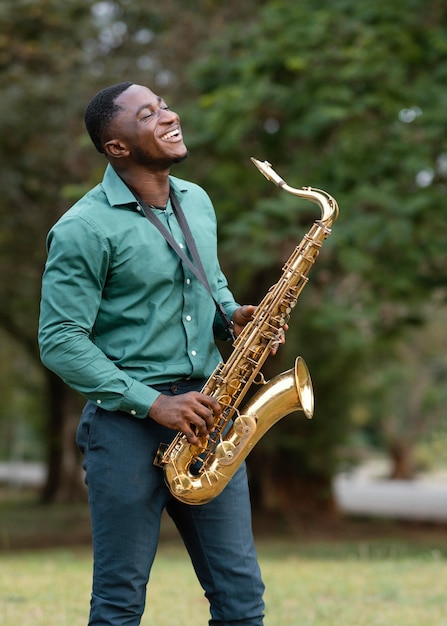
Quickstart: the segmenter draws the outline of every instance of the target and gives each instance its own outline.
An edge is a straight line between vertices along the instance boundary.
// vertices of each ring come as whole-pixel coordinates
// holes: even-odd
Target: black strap
[[[196,277],[211,296],[214,302],[217,311],[221,317],[225,329],[234,341],[236,338],[232,323],[221,304],[214,298],[207,278],[194,240],[187,221],[180,204],[171,187],[169,195],[174,213],[185,238],[185,241],[194,262],[194,264],[180,247],[169,231],[153,212],[147,203],[133,191],[134,194],[146,217],[159,231],[164,237],[167,242],[180,258]]]

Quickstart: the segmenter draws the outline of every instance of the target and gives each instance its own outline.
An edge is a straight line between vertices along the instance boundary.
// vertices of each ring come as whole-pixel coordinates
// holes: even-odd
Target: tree
[[[62,4],[46,0],[31,2],[22,0],[21,2],[3,2],[0,8],[2,35],[0,39],[0,69],[3,87],[0,105],[0,122],[2,162],[0,177],[3,192],[0,204],[0,214],[2,222],[0,257],[0,323],[4,331],[26,350],[31,361],[38,363],[36,335],[41,274],[45,257],[45,233],[65,207],[60,191],[61,172],[76,171],[76,162],[72,160],[76,150],[70,150],[67,134],[59,132],[61,128],[72,129],[81,113],[77,94],[76,73],[82,64],[82,40],[79,33],[73,31],[73,24],[77,23],[84,36],[88,33],[89,2],[72,1]],[[50,470],[46,493],[56,493],[61,484],[60,464],[61,448],[59,435],[63,421],[61,407],[53,404],[48,418],[48,457]],[[58,390],[59,396],[68,397],[68,389],[45,370],[48,386]]]
[[[353,397],[366,399],[366,382],[386,343],[388,360],[395,359],[397,341],[407,327],[424,322],[425,304],[435,293],[445,298],[447,225],[439,208],[444,203],[446,184],[445,152],[446,120],[444,115],[447,79],[445,65],[446,7],[438,1],[408,3],[405,11],[389,2],[339,2],[267,2],[256,18],[244,29],[227,28],[227,35],[217,38],[209,55],[193,69],[201,106],[188,111],[195,131],[195,148],[203,153],[204,175],[224,217],[223,230],[230,274],[246,287],[242,290],[257,302],[261,290],[274,279],[269,268],[279,266],[289,248],[293,230],[309,218],[308,210],[302,219],[296,217],[296,201],[260,184],[249,168],[247,155],[268,158],[290,185],[297,181],[326,189],[336,197],[341,207],[341,216],[311,276],[315,286],[309,286],[299,302],[301,329],[290,328],[288,344],[299,345],[312,366],[317,394],[317,419],[311,428],[286,420],[278,436],[268,435],[277,450],[263,466],[274,469],[273,484],[284,485],[290,511],[297,499],[289,478],[305,473],[309,485],[321,484],[326,494],[340,449],[349,432]]]
[[[0,214],[3,228],[0,233],[0,325],[5,337],[1,351],[4,358],[19,344],[25,352],[32,370],[41,367],[36,342],[40,281],[45,259],[45,236],[52,224],[90,185],[99,181],[105,162],[94,154],[82,124],[84,107],[92,95],[104,86],[127,78],[156,85],[171,92],[183,88],[181,60],[192,54],[193,44],[206,32],[208,16],[214,11],[216,20],[231,9],[230,2],[217,12],[210,2],[194,2],[183,12],[183,20],[172,19],[180,3],[171,1],[149,8],[138,3],[82,0],[68,0],[62,3],[52,0],[4,0],[1,5],[0,68],[3,88],[0,106],[0,152],[2,156]],[[43,500],[70,499],[84,496],[79,458],[74,445],[74,431],[82,400],[51,372],[40,369],[45,381],[46,407],[38,410],[35,398],[33,413],[46,415],[46,455],[48,467],[48,479],[43,491]],[[16,386],[26,390],[31,399],[33,391],[29,376],[24,379],[22,369],[12,371]],[[182,33],[186,24],[189,29],[189,46]]]
[[[339,450],[352,428],[352,407],[369,399],[364,383],[387,345],[387,358],[394,358],[394,346],[405,327],[424,322],[423,302],[437,290],[445,297],[445,225],[441,211],[447,174],[445,151],[445,70],[446,9],[440,1],[409,0],[405,11],[383,0],[352,3],[345,0],[288,2],[281,0],[218,3],[211,0],[195,0],[187,4],[173,0],[154,6],[124,1],[91,2],[87,0],[4,0],[1,6],[0,70],[4,87],[0,115],[2,156],[0,215],[4,227],[0,234],[0,326],[26,348],[30,359],[38,360],[35,336],[45,234],[60,214],[101,175],[105,161],[92,151],[82,125],[83,108],[93,93],[107,84],[125,79],[149,84],[177,105],[192,155],[178,174],[205,184],[219,213],[223,265],[239,300],[258,302],[280,273],[280,267],[316,217],[315,207],[286,194],[258,176],[248,157],[267,158],[290,185],[322,187],[335,196],[342,211],[301,296],[281,356],[267,362],[267,376],[290,367],[297,350],[308,360],[316,392],[316,421],[287,418],[270,432],[250,459],[255,492],[265,501],[266,481],[276,486],[269,493],[289,509],[303,507],[303,483],[310,494],[327,503],[331,478],[339,460]],[[64,385],[46,373],[50,412],[48,450],[51,468],[45,498],[73,497],[69,476],[60,481],[62,462],[69,450],[61,442],[79,399],[69,396]]]
[[[444,460],[445,455],[438,453],[437,458],[430,458],[428,464],[424,449],[434,436],[441,442],[445,439],[445,418],[447,367],[446,346],[444,329],[445,307],[435,302],[431,302],[428,307],[429,323],[421,327],[409,328],[403,335],[397,345],[397,360],[387,359],[383,351],[366,385],[368,392],[367,411],[363,410],[361,433],[365,435],[369,444],[373,447],[388,451],[390,460],[390,478],[407,480],[412,479],[420,468],[424,469],[431,464],[435,466]]]

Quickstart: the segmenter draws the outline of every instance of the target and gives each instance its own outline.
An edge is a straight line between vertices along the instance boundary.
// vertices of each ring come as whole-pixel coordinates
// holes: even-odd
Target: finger
[[[209,436],[209,432],[206,421],[196,414],[191,412],[188,417],[183,422],[180,429],[187,437],[189,442],[198,445],[199,440],[207,439]]]
[[[220,415],[222,412],[222,408],[218,401],[214,398],[210,396],[204,396],[205,400],[204,403],[210,410],[214,415]]]
[[[222,412],[221,406],[217,402],[217,408],[216,412],[211,409],[208,405],[201,405],[200,409],[197,410],[197,414],[204,419],[207,427],[208,433],[214,432],[217,423],[221,416]]]
[[[198,405],[205,407],[215,415],[219,416],[222,412],[222,408],[218,401],[213,397],[205,394],[197,393],[195,399],[198,404],[194,406],[194,410],[196,410],[200,407]],[[210,413],[204,413],[203,416],[206,416]],[[198,413],[201,415],[203,413]]]
[[[277,353],[279,346],[285,343],[285,334],[283,329],[281,328],[278,332],[276,338],[273,342],[271,346],[271,354],[274,355]]]
[[[251,320],[257,308],[253,305],[245,305],[241,307],[241,311],[242,317],[246,320]]]
[[[191,427],[185,426],[182,430],[183,433],[186,437],[189,443],[196,446],[200,444],[200,439]]]

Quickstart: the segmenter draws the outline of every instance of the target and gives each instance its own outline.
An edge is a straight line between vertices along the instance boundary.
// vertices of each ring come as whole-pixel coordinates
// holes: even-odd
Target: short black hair
[[[99,153],[104,153],[103,144],[104,134],[116,114],[120,109],[115,102],[119,95],[135,83],[126,81],[108,87],[102,90],[95,95],[87,106],[85,112],[84,119],[86,127],[92,141]]]

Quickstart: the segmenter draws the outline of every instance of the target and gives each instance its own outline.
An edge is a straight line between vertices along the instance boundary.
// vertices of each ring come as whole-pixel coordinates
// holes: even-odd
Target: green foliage
[[[437,1],[414,0],[405,9],[386,0],[350,2],[341,0],[318,3],[307,0],[297,3],[282,1],[266,2],[257,16],[242,28],[233,24],[210,45],[210,53],[193,66],[192,76],[201,95],[199,105],[187,110],[187,119],[197,131],[193,138],[194,149],[206,153],[205,179],[220,211],[224,264],[235,282],[250,299],[258,302],[266,286],[277,279],[270,268],[281,264],[294,238],[297,243],[313,219],[294,198],[288,197],[250,171],[247,157],[267,158],[291,186],[310,185],[328,190],[338,201],[341,212],[297,308],[288,333],[288,344],[305,356],[311,366],[317,394],[317,419],[300,446],[292,428],[282,424],[283,444],[294,448],[300,463],[312,466],[319,460],[316,442],[330,472],[338,449],[349,429],[353,406],[366,402],[366,382],[385,344],[388,360],[396,359],[396,343],[407,327],[424,321],[426,301],[441,293],[445,298],[447,225],[442,213],[447,181],[446,154],[447,121],[445,116],[447,73],[444,61],[447,43],[447,7]]]
[[[181,116],[191,158],[173,172],[205,185],[219,213],[222,263],[239,300],[258,302],[279,276],[280,268],[319,212],[314,205],[286,194],[263,179],[249,161],[249,156],[269,160],[290,185],[322,187],[337,199],[341,213],[314,269],[292,318],[285,348],[267,368],[270,373],[289,368],[298,352],[309,362],[317,394],[315,421],[290,431],[284,421],[271,441],[287,448],[293,440],[299,465],[326,476],[336,467],[338,449],[348,434],[356,410],[370,415],[367,382],[379,359],[395,359],[397,341],[407,327],[425,323],[425,303],[435,296],[445,299],[447,225],[443,215],[447,178],[447,65],[447,6],[438,0],[409,0],[405,7],[388,1],[308,0],[229,0],[223,4],[212,0],[172,1],[151,5],[124,0],[93,2],[89,0],[3,0],[0,7],[0,70],[3,84],[0,105],[1,196],[0,201],[0,325],[8,335],[23,343],[32,359],[37,357],[35,340],[41,272],[45,258],[44,239],[50,226],[88,186],[100,179],[105,161],[93,152],[81,123],[84,106],[93,93],[106,85],[126,79],[147,84],[162,94]]]
[[[30,352],[36,352],[35,337],[40,276],[45,256],[44,239],[49,226],[62,211],[59,192],[62,173],[70,168],[70,143],[64,130],[71,126],[71,120],[78,118],[81,111],[76,95],[76,73],[83,58],[82,39],[89,34],[85,21],[89,14],[90,2],[72,1],[63,4],[50,0],[22,2],[3,2],[0,8],[2,31],[0,38],[0,70],[3,84],[0,106],[0,151],[2,162],[0,177],[2,196],[0,200],[1,237],[0,258],[0,319],[4,328],[27,346]],[[78,24],[79,30],[73,28],[74,23]]]
[[[445,324],[445,306],[428,306],[429,325],[410,327],[398,343],[394,359],[390,359],[387,354],[387,342],[378,345],[374,355],[373,367],[367,381],[363,385],[366,395],[365,407],[367,415],[363,414],[363,418],[360,431],[364,433],[369,444],[381,450],[408,450],[407,464],[409,471],[413,473],[419,469],[428,470],[445,466],[447,457],[444,444],[447,433],[445,417],[447,394],[446,390],[447,374],[447,343],[444,330]]]
[[[227,36],[215,40],[213,53],[196,66],[194,77],[201,94],[200,107],[189,112],[195,127],[201,130],[194,139],[207,150],[207,156],[228,175],[227,188],[236,208],[245,205],[245,197],[254,198],[253,186],[272,197],[274,192],[253,182],[254,176],[248,173],[243,192],[234,178],[233,162],[236,157],[245,171],[250,153],[269,159],[291,185],[302,182],[327,189],[338,199],[342,211],[336,228],[337,261],[344,272],[357,271],[351,248],[356,248],[360,272],[367,274],[369,288],[378,299],[420,298],[426,280],[439,285],[445,284],[445,223],[439,210],[445,193],[445,99],[446,70],[443,61],[446,44],[446,9],[438,2],[413,2],[411,11],[384,1],[373,3],[324,2],[316,9],[313,2],[268,2],[255,21],[241,29],[230,28]],[[262,214],[266,205],[255,201],[253,210]],[[207,171],[208,184],[213,184],[213,172]],[[245,220],[245,214],[238,209],[238,220]],[[280,198],[277,202],[283,206],[287,200]],[[235,209],[227,217],[232,222]],[[223,176],[218,174],[217,189]]]
[[[43,387],[42,372],[30,358],[19,342],[8,341],[7,335],[0,328],[0,375],[2,395],[2,403],[0,407],[0,461],[18,461],[42,459],[42,433],[44,424],[43,401]]]

